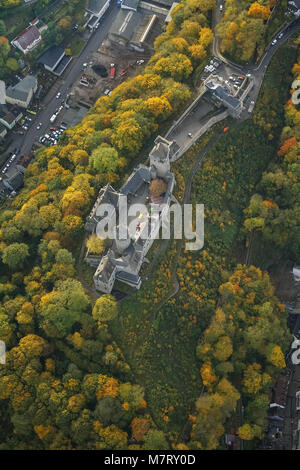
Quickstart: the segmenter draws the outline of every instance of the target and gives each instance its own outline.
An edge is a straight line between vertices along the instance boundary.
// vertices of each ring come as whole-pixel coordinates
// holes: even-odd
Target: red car
[[[115,69],[115,64],[111,64],[110,73],[110,78],[113,78],[111,79],[115,78],[116,68]]]

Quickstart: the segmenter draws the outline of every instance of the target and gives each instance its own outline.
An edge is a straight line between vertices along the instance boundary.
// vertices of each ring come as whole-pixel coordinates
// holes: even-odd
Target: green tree
[[[15,269],[23,266],[24,262],[29,255],[29,251],[27,245],[23,243],[12,243],[12,244],[5,248],[2,255],[2,259],[3,263],[7,264],[11,269],[15,270]]]

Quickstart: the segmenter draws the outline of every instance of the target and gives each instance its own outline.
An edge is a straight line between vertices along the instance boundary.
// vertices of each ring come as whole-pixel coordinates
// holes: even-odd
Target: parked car
[[[56,96],[57,99],[59,99],[61,95],[61,92],[58,92]]]

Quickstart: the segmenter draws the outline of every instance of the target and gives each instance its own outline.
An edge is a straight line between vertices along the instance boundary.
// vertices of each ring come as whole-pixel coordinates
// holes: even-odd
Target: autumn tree
[[[87,239],[86,244],[86,245],[88,249],[91,253],[99,255],[103,253],[105,249],[106,245],[106,240],[102,239],[95,234],[93,234]]]
[[[150,186],[149,187],[151,195],[156,196],[160,196],[165,193],[167,189],[167,185],[163,179],[155,179],[150,182]]]
[[[98,323],[99,325],[103,322],[112,321],[117,315],[118,310],[117,307],[117,303],[115,299],[112,295],[108,294],[104,294],[98,299],[97,299],[92,311],[93,317]]]

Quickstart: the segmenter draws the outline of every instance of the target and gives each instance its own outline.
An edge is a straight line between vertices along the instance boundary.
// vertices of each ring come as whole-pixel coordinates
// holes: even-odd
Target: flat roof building
[[[147,46],[147,39],[157,18],[156,15],[145,14],[139,11],[120,9],[120,10],[109,32],[109,38],[113,43],[143,52]]]
[[[80,122],[86,115],[88,111],[88,108],[77,104],[78,105],[73,105],[68,108],[64,113],[62,120],[62,124],[66,126],[66,127],[70,127],[74,126]]]
[[[137,8],[140,0],[122,0],[121,7],[122,9],[126,9],[130,10],[137,11]]]

